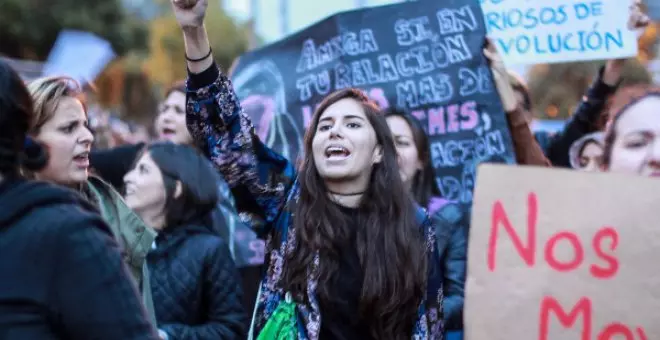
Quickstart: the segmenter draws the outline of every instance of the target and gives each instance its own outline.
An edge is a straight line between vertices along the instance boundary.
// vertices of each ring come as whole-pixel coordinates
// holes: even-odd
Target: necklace
[[[355,196],[359,195],[364,194],[364,190],[363,192],[347,193],[341,193],[335,192],[328,190],[331,194],[341,196]]]

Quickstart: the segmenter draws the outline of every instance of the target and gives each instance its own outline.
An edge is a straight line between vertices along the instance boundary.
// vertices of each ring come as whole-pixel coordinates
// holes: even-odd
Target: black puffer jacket
[[[187,339],[185,340],[246,339],[247,315],[242,304],[242,292],[240,286],[240,278],[235,267],[226,243],[206,227],[197,225],[168,228],[160,233],[156,240],[156,247],[147,257],[151,278],[152,291],[156,317],[160,329],[167,333],[169,340]]]

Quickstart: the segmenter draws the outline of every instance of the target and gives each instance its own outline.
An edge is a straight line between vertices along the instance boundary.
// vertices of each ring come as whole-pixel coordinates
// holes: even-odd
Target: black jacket
[[[449,331],[463,329],[463,315],[465,282],[466,276],[468,231],[467,224],[467,214],[463,212],[458,204],[452,203],[447,203],[431,216],[432,221],[436,228],[436,240],[441,258],[442,266],[441,271],[444,278],[443,286],[444,290],[444,311],[445,329]]]
[[[76,192],[45,183],[14,180],[0,184],[0,270],[2,274],[0,281],[0,340],[51,339],[119,339],[150,340],[158,338],[146,315],[137,289],[130,276],[109,228],[101,219],[93,207]]]
[[[242,295],[239,276],[225,242],[206,227],[195,225],[168,227],[157,236],[156,247],[147,257],[151,278],[152,291],[156,317],[160,329],[166,332],[170,340],[187,339],[185,340],[218,339],[230,340],[246,338],[247,315],[242,303]]]
[[[616,92],[618,85],[611,86],[603,82],[602,78],[605,67],[601,67],[597,76],[578,107],[561,132],[551,136],[547,131],[536,132],[534,136],[553,166],[571,168],[569,151],[574,142],[586,135],[597,131],[599,128],[598,124],[609,97]]]

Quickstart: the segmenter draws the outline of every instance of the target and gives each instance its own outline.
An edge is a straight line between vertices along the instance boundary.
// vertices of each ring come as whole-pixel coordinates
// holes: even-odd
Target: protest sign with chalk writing
[[[331,92],[350,87],[363,88],[382,108],[397,107],[406,109],[419,119],[430,137],[432,158],[443,197],[471,205],[475,165],[484,160],[506,162],[515,161],[506,119],[485,58],[482,52],[486,32],[478,0],[447,0],[440,2],[411,2],[339,13],[281,41],[242,56],[232,73],[233,83],[244,108],[255,124],[257,132],[265,143],[292,161],[301,150],[302,136],[318,103]]]
[[[655,270],[660,253],[660,229],[657,222],[660,218],[660,181],[651,178],[612,174],[597,174],[555,169],[493,165],[479,166],[470,233],[466,293],[465,322],[466,340],[551,339],[624,339],[637,340],[656,339],[660,333],[659,313],[656,308],[660,305],[660,273]]]
[[[481,0],[488,36],[493,39],[505,62],[510,65],[564,62],[631,57],[637,54],[637,39],[635,33],[627,28],[630,0]]]

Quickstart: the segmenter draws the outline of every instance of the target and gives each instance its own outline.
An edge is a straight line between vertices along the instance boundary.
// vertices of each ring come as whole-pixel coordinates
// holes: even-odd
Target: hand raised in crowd
[[[489,39],[486,39],[486,44],[483,52],[489,63],[493,76],[493,80],[496,87],[505,111],[508,113],[514,111],[517,107],[517,99],[509,78],[509,76],[502,58],[495,46]]]
[[[207,69],[213,65],[213,60],[212,53],[206,30],[204,26],[204,20],[208,4],[208,0],[171,0],[173,10],[176,18],[183,31],[184,35],[185,50],[188,68],[192,73],[200,73]]]
[[[198,28],[203,26],[205,16],[208,5],[208,0],[171,0],[174,13],[177,21],[184,30],[190,28]]]
[[[649,17],[644,13],[641,0],[633,0],[630,9],[628,21],[628,29],[636,31],[638,37],[640,37],[644,32],[646,28],[651,22]],[[607,84],[612,86],[617,84],[620,80],[625,60],[626,59],[612,59],[607,62],[603,76],[603,81]]]

